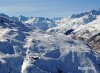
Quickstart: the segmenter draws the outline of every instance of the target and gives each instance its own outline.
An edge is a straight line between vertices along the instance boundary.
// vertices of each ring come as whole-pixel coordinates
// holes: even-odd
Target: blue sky
[[[67,17],[65,16],[71,16],[69,15],[74,14],[88,11],[94,9],[98,9],[100,6],[100,0],[0,0],[0,13],[4,13],[9,15],[12,16],[17,16],[21,15],[30,16],[35,16],[39,17],[37,16],[44,17],[58,17],[63,16]]]

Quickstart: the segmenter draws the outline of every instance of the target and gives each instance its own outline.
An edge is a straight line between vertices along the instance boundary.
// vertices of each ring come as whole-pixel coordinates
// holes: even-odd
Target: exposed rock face
[[[100,33],[96,35],[95,35],[92,37],[87,41],[94,49],[96,51],[100,53]]]
[[[91,48],[92,49],[99,53],[100,53],[100,34],[96,35],[88,39],[83,37],[76,37],[75,35],[71,37],[74,39],[80,40],[83,41],[88,44]]]

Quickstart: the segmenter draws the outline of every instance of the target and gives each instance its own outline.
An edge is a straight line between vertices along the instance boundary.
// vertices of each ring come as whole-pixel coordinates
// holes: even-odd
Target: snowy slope
[[[68,38],[64,35],[61,34],[57,35],[51,35],[42,33],[42,34],[38,32],[38,34],[34,32],[32,33],[26,38],[26,42],[24,46],[26,48],[28,48],[27,51],[26,59],[24,61],[22,67],[22,71],[20,72],[25,73],[31,73],[29,72],[34,73],[60,73],[61,70],[62,72],[63,73],[68,73],[66,72],[75,73],[73,72],[82,73],[99,73],[100,71],[99,72],[99,67],[98,65],[100,61],[100,57],[99,54],[98,54],[90,49],[91,48],[84,43],[80,41],[75,40]]]
[[[74,30],[85,25],[86,24],[96,19],[97,18],[89,15],[84,15],[86,16],[83,16],[79,18],[64,18],[58,21],[56,21],[56,24],[58,24],[58,26],[47,30],[47,32],[52,32],[52,30],[54,34],[56,32],[59,33],[64,33],[68,30],[70,29],[74,29]]]
[[[80,37],[88,38],[92,37],[92,36],[97,34],[100,33],[100,16],[98,16],[97,19],[92,22],[91,22],[84,26],[79,28],[78,29],[73,32],[75,32],[77,36],[82,36]]]

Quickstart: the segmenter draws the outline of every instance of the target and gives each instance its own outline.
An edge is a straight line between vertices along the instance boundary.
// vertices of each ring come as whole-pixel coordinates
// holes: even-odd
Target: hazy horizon
[[[89,11],[93,9],[98,9],[100,6],[100,1],[98,0],[87,0],[89,1],[85,0],[76,0],[78,1],[72,0],[9,0],[11,1],[7,0],[0,0],[0,13],[4,13],[11,16],[17,16],[22,15],[27,16],[42,17],[64,17],[69,16],[73,14],[82,13],[80,12],[85,12]]]

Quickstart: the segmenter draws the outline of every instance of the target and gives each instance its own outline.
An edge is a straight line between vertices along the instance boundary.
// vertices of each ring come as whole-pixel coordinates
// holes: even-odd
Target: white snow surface
[[[99,33],[100,33],[100,16],[97,16],[97,19],[92,22],[91,22],[84,26],[79,28],[74,31],[79,38],[80,36],[85,38],[89,38]]]

